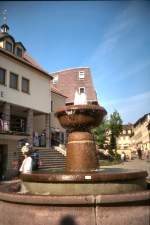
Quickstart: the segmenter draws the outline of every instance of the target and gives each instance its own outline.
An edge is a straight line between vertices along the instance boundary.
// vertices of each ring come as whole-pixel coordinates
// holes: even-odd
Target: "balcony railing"
[[[19,135],[28,135],[26,132],[26,128],[25,130],[26,124],[22,125],[24,124],[18,123],[14,123],[14,121],[12,122],[11,120],[10,124],[10,128],[9,125],[8,121],[7,121],[0,119],[0,133],[3,134]]]

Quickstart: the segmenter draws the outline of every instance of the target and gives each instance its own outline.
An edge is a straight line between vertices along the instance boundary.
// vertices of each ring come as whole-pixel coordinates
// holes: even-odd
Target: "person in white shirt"
[[[124,162],[125,160],[125,154],[126,153],[122,152],[121,157],[121,161]]]
[[[27,154],[29,153],[26,153],[24,154],[25,158],[23,161],[21,166],[19,170],[21,173],[32,173],[32,158]]]

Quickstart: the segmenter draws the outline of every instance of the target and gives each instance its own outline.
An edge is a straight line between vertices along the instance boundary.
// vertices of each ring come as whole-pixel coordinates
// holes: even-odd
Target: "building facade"
[[[51,74],[53,77],[53,86],[59,90],[66,96],[69,98],[66,98],[66,105],[70,105],[74,104],[75,92],[77,91],[79,94],[84,93],[86,94],[88,104],[98,104],[97,95],[93,85],[92,76],[90,69],[86,67],[81,67],[83,68],[66,69],[68,70],[59,71]]]
[[[150,113],[146,114],[144,116],[137,120],[135,124],[134,125],[134,135],[133,140],[132,140],[135,146],[139,146],[143,151],[147,151],[148,149],[150,152]]]
[[[118,153],[121,153],[123,150],[131,159],[131,156],[132,152],[136,152],[138,147],[140,147],[143,151],[144,155],[148,155],[150,151],[150,113],[146,114],[137,120],[134,124],[123,125],[123,130],[120,135],[117,139],[117,149]]]
[[[51,146],[57,146],[61,144],[63,144],[62,145],[66,143],[66,131],[60,124],[56,116],[55,117],[55,112],[61,108],[65,106],[65,103],[67,96],[63,95],[59,90],[53,87],[52,86],[51,93],[51,128]]]
[[[121,133],[117,139],[117,151],[120,155],[122,152],[126,152],[125,153],[128,157],[129,159],[133,158],[131,156],[131,152],[133,147],[133,143],[132,138],[134,134],[133,129],[133,125],[131,124],[126,124],[128,125],[123,125],[123,128]]]
[[[1,26],[0,39],[0,151],[1,171],[1,175],[9,176],[13,171],[13,167],[12,162],[18,158],[17,150],[18,146],[21,140],[25,140],[29,142],[33,145],[33,133],[40,129],[40,117],[41,115],[45,117],[45,122],[43,125],[41,132],[44,132],[45,138],[45,146],[50,146],[50,131],[51,93],[51,85],[50,85],[52,77],[46,72],[37,65],[34,62],[27,54],[25,48],[21,42],[16,42],[14,38],[8,33],[9,27],[5,24]]]

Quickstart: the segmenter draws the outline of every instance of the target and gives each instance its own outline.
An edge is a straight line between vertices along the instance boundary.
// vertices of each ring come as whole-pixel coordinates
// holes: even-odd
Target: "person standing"
[[[31,156],[33,160],[33,166],[32,164],[33,168],[32,166],[33,170],[37,170],[39,166],[40,161],[39,157],[39,153],[36,149],[32,152]]]
[[[142,160],[142,151],[140,147],[137,148],[138,158]]]
[[[25,152],[27,153],[24,153],[24,155],[25,159],[23,161],[21,166],[19,170],[21,173],[32,173],[32,158],[31,158],[29,153]]]
[[[125,154],[126,153],[122,152],[121,157],[121,161],[124,162],[125,160]]]
[[[29,146],[29,145],[30,144],[26,143],[21,150],[24,156],[24,159],[21,166],[19,170],[21,173],[32,173],[32,163],[31,152]]]

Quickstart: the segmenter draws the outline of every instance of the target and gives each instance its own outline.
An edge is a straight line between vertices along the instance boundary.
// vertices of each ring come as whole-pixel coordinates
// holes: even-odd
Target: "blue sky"
[[[0,11],[7,9],[8,13],[8,24],[10,28],[10,33],[17,41],[21,41],[34,59],[47,71],[52,72],[69,68],[86,66],[91,68],[94,83],[98,96],[101,105],[105,107],[109,114],[116,110],[120,113],[124,123],[134,123],[137,119],[150,111],[150,18],[150,2],[146,1],[79,1],[73,2],[65,1],[51,2],[46,1],[28,2],[9,2],[0,2]],[[0,22],[2,25],[2,16]]]

